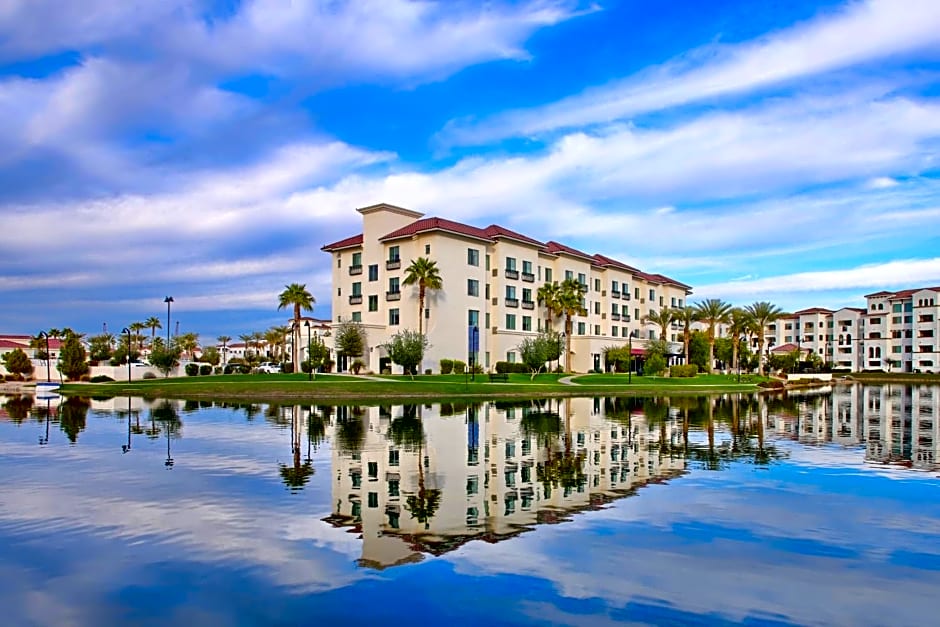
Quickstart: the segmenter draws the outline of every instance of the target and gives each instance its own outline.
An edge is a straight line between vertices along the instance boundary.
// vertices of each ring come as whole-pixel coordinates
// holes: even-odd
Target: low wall
[[[820,381],[832,381],[832,373],[799,373],[797,374],[787,374],[787,381],[815,380]]]

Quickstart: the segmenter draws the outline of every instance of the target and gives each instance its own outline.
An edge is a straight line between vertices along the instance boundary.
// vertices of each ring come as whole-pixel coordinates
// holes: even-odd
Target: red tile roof
[[[692,287],[670,278],[664,275],[658,274],[648,274],[647,277],[655,277],[656,280],[661,283],[667,283],[691,291]]]
[[[592,263],[592,265],[595,261],[594,257],[583,252],[554,241],[550,241],[545,244],[546,251],[555,254],[567,254],[571,256],[579,257]]]
[[[387,241],[409,237],[419,233],[439,230],[465,236],[489,241],[491,239],[483,229],[441,218],[435,217],[421,219],[381,237],[378,241]]]
[[[777,353],[788,353],[792,352],[797,349],[797,345],[790,343],[786,343],[770,349],[770,352]]]
[[[606,267],[610,266],[625,270],[637,274],[643,274],[640,270],[621,262],[599,254],[595,254],[593,257],[597,266],[602,267]]]
[[[504,227],[495,224],[487,227],[483,230],[486,235],[493,239],[503,237],[515,240],[542,248],[544,248],[545,244],[534,239],[518,233]]]
[[[361,246],[363,242],[363,234],[358,234],[324,246],[320,249],[328,252],[354,247]]]
[[[793,316],[794,315],[813,314],[818,313],[829,314],[834,313],[830,310],[825,308],[817,307],[813,307],[794,312]]]
[[[892,295],[892,292],[886,291],[882,291],[878,292],[866,295],[865,298],[888,296]]]
[[[26,348],[29,346],[23,343],[11,341],[6,339],[0,339],[0,348],[7,348],[11,349],[20,348]]]

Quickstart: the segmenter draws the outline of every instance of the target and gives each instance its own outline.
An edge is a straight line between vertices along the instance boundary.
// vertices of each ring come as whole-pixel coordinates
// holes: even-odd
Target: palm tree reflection
[[[302,410],[298,404],[290,408],[292,466],[279,463],[279,470],[282,480],[292,493],[302,490],[314,473],[309,447],[312,440],[308,431],[308,451],[307,458],[302,464],[301,459],[301,418]],[[312,413],[308,421],[308,425],[313,422]]]

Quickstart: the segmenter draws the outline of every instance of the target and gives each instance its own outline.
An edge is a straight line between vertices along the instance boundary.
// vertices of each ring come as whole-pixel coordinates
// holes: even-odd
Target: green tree
[[[112,348],[114,341],[114,336],[110,332],[89,337],[89,356],[91,360],[98,361],[107,361],[111,359],[113,352]]]
[[[742,337],[750,333],[755,325],[754,319],[746,310],[739,308],[734,308],[729,312],[728,333],[732,346],[732,356],[730,364],[732,368],[736,368],[740,369],[739,357]]]
[[[219,364],[221,360],[220,354],[218,348],[214,346],[209,346],[202,351],[200,361],[215,366]]]
[[[68,335],[63,343],[60,352],[58,369],[71,380],[77,380],[83,375],[89,373],[89,367],[86,358],[86,351],[77,337],[73,335]]]
[[[560,303],[561,291],[561,285],[557,282],[545,283],[537,290],[537,302],[546,308],[546,328],[553,331],[553,326],[554,318],[561,315],[561,307]]]
[[[199,345],[198,340],[198,335],[194,333],[185,333],[174,338],[174,343],[179,352],[186,355],[191,361]]]
[[[167,377],[170,372],[179,365],[180,353],[178,346],[172,346],[168,348],[162,338],[155,338],[151,350],[150,363]]]
[[[558,303],[561,312],[565,317],[565,344],[566,370],[571,372],[571,344],[573,328],[572,319],[574,315],[586,316],[587,311],[584,305],[584,297],[587,291],[587,286],[574,279],[567,279],[560,284],[560,291]]]
[[[86,426],[87,414],[90,407],[90,401],[85,398],[70,396],[60,405],[58,411],[60,429],[64,432],[71,443],[75,443],[79,434]]]
[[[32,375],[34,369],[31,361],[25,352],[18,348],[6,353],[2,357],[6,370],[12,374],[28,377]]]
[[[423,358],[428,346],[427,338],[421,333],[406,329],[392,336],[386,346],[387,353],[392,362],[403,367],[404,371],[412,375],[412,379]]]
[[[675,320],[682,325],[683,348],[685,364],[691,364],[690,345],[692,334],[692,324],[699,319],[695,307],[685,306],[675,310]]]
[[[764,350],[764,337],[767,326],[783,317],[784,313],[780,308],[766,301],[758,301],[746,307],[747,312],[751,315],[755,325],[758,329],[758,343],[759,369],[760,374],[764,375],[763,361],[765,357]]]
[[[709,346],[707,337],[705,333],[696,329],[691,335],[690,340],[689,357],[691,363],[697,365],[700,372],[705,372],[709,357]]]
[[[319,336],[314,336],[308,346],[307,359],[302,365],[303,372],[312,372],[314,377],[317,371],[329,358],[329,349]]]
[[[148,326],[143,322],[134,322],[127,326],[131,332],[134,339],[137,343],[137,349],[142,351],[143,345],[143,337],[140,332]]]
[[[648,324],[654,324],[660,328],[660,339],[664,341],[668,342],[668,333],[670,325],[676,320],[676,310],[665,307],[658,311],[652,310],[645,316],[643,317],[642,322]]]
[[[305,284],[293,283],[285,286],[285,290],[279,294],[279,301],[278,310],[291,307],[293,311],[291,330],[292,334],[292,347],[300,347],[299,339],[301,314],[302,311],[312,311],[316,300],[306,288]],[[293,350],[293,364],[295,373],[300,370],[300,350]]]
[[[144,326],[151,329],[151,346],[152,346],[155,335],[157,329],[162,329],[162,325],[160,320],[157,316],[152,316],[143,322]]]
[[[700,320],[707,325],[706,335],[708,340],[709,348],[708,362],[706,372],[711,373],[713,369],[714,359],[714,344],[716,336],[716,329],[717,325],[728,322],[732,306],[728,303],[719,299],[712,298],[703,300],[695,305]]]
[[[337,353],[348,358],[354,358],[363,356],[366,340],[366,334],[365,330],[360,323],[352,321],[343,321],[337,326],[335,332],[335,348]]]
[[[644,375],[653,376],[657,376],[663,373],[667,367],[667,357],[669,349],[668,342],[663,339],[658,339],[647,343],[646,352],[646,359],[643,367]]]
[[[443,282],[436,262],[424,257],[412,260],[405,272],[405,277],[402,285],[409,286],[416,285],[418,289],[419,302],[418,319],[418,333],[423,335],[423,324],[426,294],[428,290],[439,290],[443,288]]]
[[[534,378],[545,366],[548,361],[550,361],[550,356],[557,355],[559,342],[556,334],[551,331],[545,331],[534,337],[525,337],[517,347],[522,361],[531,372],[530,380]]]

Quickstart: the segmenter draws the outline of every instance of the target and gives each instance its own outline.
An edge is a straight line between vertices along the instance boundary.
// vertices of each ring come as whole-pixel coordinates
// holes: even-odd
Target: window
[[[506,330],[515,330],[516,326],[516,318],[515,314],[506,314],[505,324]]]
[[[675,308],[677,306],[676,303],[676,299],[675,297],[671,297],[671,307]]]
[[[376,480],[378,477],[378,463],[373,461],[367,463],[367,467],[368,475],[370,480]]]
[[[620,311],[620,306],[616,303],[612,303],[611,307],[611,311],[612,315],[616,316],[619,315]]]
[[[400,319],[399,308],[393,308],[389,310],[389,320],[388,324],[391,326],[395,326],[399,325]]]
[[[902,305],[901,303],[897,303],[892,306],[892,311],[895,313],[901,313],[902,311]]]
[[[356,282],[352,283],[352,296],[360,296],[361,298],[362,293],[361,286],[361,282]]]
[[[516,300],[516,287],[511,285],[506,285],[505,298],[508,300]]]
[[[529,316],[522,316],[522,331],[532,331],[532,318]]]
[[[529,303],[533,302],[532,297],[532,292],[531,288],[522,288],[522,301],[525,303]]]
[[[655,290],[653,289],[649,289],[649,298],[650,302],[656,301],[655,300],[656,296],[655,295]]]
[[[342,263],[341,256],[337,256],[337,268],[341,268],[342,267]]]
[[[611,282],[611,290],[614,294],[619,293],[619,282],[615,280]]]
[[[467,279],[467,294],[470,296],[479,296],[479,281],[474,279]]]
[[[400,458],[400,451],[392,449],[394,450],[389,450],[388,461],[389,466],[399,466]]]
[[[389,497],[400,497],[400,484],[398,480],[388,480],[388,493]]]
[[[479,249],[468,248],[467,253],[467,261],[468,265],[479,267]]]
[[[524,274],[531,275],[533,274],[532,269],[532,262],[530,261],[523,261],[522,264],[522,273]]]
[[[578,335],[585,335],[585,328],[586,326],[584,322],[579,322],[578,324],[577,331]]]
[[[361,312],[357,311],[352,313],[352,321],[355,322],[361,322],[362,320]]]
[[[600,310],[601,305],[600,301],[595,301],[594,304],[594,313],[598,315],[601,313]]]
[[[565,280],[572,280],[574,275],[573,276],[573,271],[567,270],[565,272]]]
[[[506,361],[510,363],[515,363],[515,359],[516,355],[514,351],[510,351],[506,353]]]
[[[659,304],[661,308],[664,304],[664,298],[665,297],[661,296],[659,298]]]
[[[425,247],[425,255],[429,255],[431,251],[431,247],[430,244],[426,244]]]
[[[362,258],[362,253],[360,252],[355,252],[352,256],[352,266],[361,266]]]
[[[506,257],[506,262],[505,269],[511,271],[516,271],[516,259],[512,257]]]
[[[373,264],[368,266],[368,281],[378,281],[378,276],[379,268],[378,264]]]
[[[400,281],[399,277],[391,277],[388,284],[389,288],[388,291],[391,293],[400,293]]]
[[[550,268],[545,268],[545,281],[549,283],[553,282],[552,281],[552,269]]]
[[[488,311],[485,315],[485,327],[489,328],[491,325],[490,313]]]
[[[637,287],[635,287],[634,290],[634,297],[637,299],[641,298],[640,297],[640,289]]]
[[[601,291],[601,283],[600,279],[595,279],[594,282],[594,289],[597,293]]]
[[[634,309],[634,314],[633,318],[638,322],[641,321],[640,311],[639,307]]]
[[[388,252],[389,252],[388,261],[400,261],[400,250],[399,246],[391,246]]]
[[[467,478],[466,491],[466,495],[474,495],[478,494],[479,490],[479,478],[476,476],[470,476]]]
[[[628,327],[624,326],[622,327],[621,328],[621,333],[622,337],[629,337],[630,333]]]
[[[612,326],[611,329],[611,333],[612,337],[618,337],[618,327],[616,326]]]
[[[595,325],[594,328],[594,334],[599,336],[600,334],[601,336],[601,329],[600,325]]]
[[[468,310],[468,326],[471,327],[479,326],[479,310]]]
[[[378,295],[370,295],[368,298],[368,312],[374,312],[378,310]]]
[[[378,492],[368,492],[368,508],[378,508]]]
[[[586,275],[582,273],[578,273],[578,283],[582,285],[587,285],[586,280]]]

